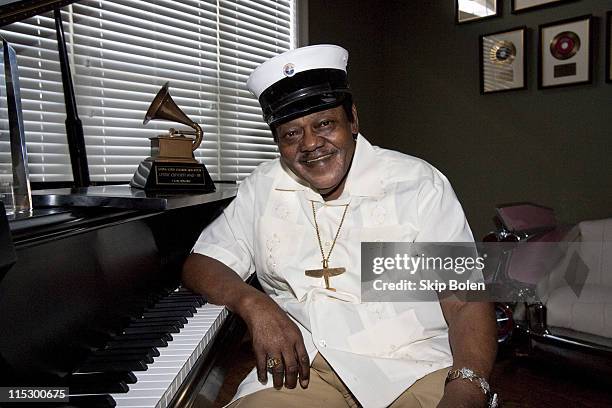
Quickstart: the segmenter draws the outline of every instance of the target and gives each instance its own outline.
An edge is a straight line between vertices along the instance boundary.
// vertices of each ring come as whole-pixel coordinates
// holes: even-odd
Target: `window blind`
[[[204,140],[194,156],[205,164],[214,180],[240,180],[250,173],[260,162],[277,157],[278,153],[267,125],[263,122],[257,100],[246,90],[245,83],[251,71],[266,59],[295,46],[295,0],[153,0],[83,0],[63,9],[62,13],[79,114],[83,123],[91,181],[125,182],[130,180],[139,162],[150,154],[148,138],[164,133],[171,127],[180,128],[185,126],[173,122],[153,121],[144,126],[142,122],[146,111],[155,94],[166,81],[170,81],[170,93],[180,108],[204,130]],[[53,17],[50,13],[12,24],[0,31],[17,51],[31,181],[67,181],[72,179],[64,126],[65,112]],[[7,113],[4,108],[0,116],[0,153],[3,164],[9,161]]]

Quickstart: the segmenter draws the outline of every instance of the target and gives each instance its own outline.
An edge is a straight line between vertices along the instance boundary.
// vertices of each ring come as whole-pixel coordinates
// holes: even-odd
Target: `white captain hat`
[[[344,48],[334,45],[314,45],[288,51],[272,58],[263,63],[251,74],[246,83],[247,87],[258,99],[262,108],[264,120],[271,126],[311,113],[340,105],[352,96],[349,88],[346,69],[348,58],[348,53]]]

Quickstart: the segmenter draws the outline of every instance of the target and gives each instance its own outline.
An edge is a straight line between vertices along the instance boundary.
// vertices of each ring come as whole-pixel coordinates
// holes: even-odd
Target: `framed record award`
[[[512,7],[511,9],[513,14],[521,13],[526,11],[530,11],[543,8],[557,5],[571,1],[576,1],[574,0],[512,0]]]
[[[526,89],[526,78],[525,43],[526,27],[523,26],[499,32],[489,34],[481,35],[479,39],[480,53],[480,90],[481,94],[485,94],[504,91]]]
[[[592,79],[592,15],[587,15],[571,19],[545,24],[539,26],[539,39],[538,60],[539,64],[538,77],[538,88],[547,88],[590,83]]]

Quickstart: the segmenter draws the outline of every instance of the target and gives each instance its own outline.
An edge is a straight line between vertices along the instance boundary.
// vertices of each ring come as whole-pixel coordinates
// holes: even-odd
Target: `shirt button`
[[[319,344],[321,347],[326,347],[327,345],[325,340],[321,340],[320,339]]]
[[[329,241],[325,241],[324,246],[328,248],[331,246],[331,242]]]

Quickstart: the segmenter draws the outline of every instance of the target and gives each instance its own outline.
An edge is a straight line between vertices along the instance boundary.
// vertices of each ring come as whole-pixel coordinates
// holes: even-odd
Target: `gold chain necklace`
[[[319,227],[317,221],[314,201],[311,201],[313,216],[317,238],[322,258],[323,269],[318,269],[306,270],[305,274],[310,277],[324,278],[326,289],[333,291],[337,290],[329,286],[329,277],[340,275],[346,271],[345,267],[329,268],[329,259],[334,248],[342,226],[348,209],[348,204],[344,205],[344,210],[337,230],[327,256],[325,256],[321,240]]]

